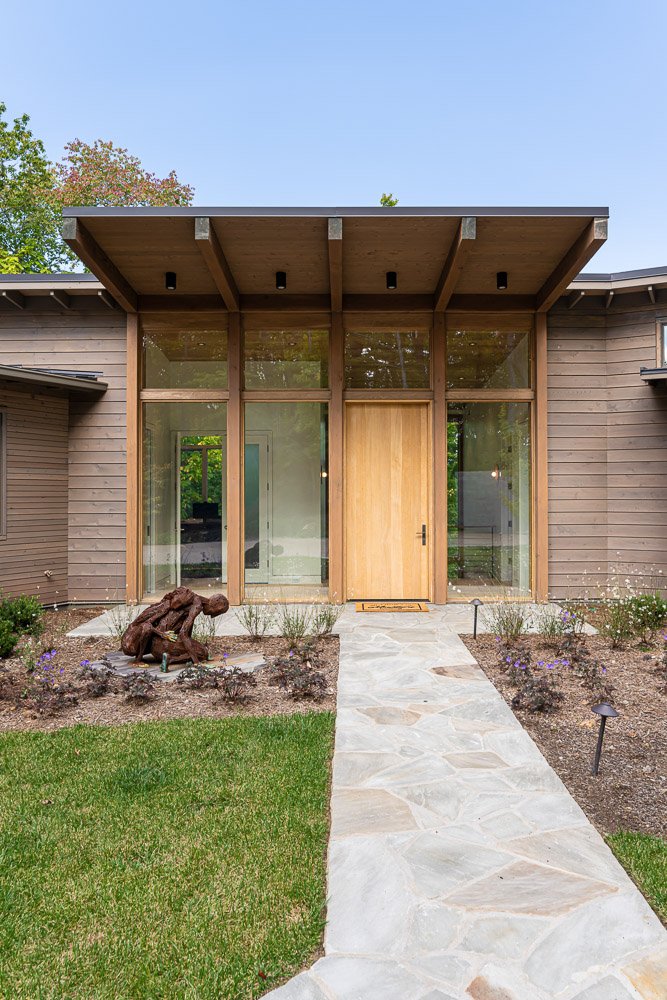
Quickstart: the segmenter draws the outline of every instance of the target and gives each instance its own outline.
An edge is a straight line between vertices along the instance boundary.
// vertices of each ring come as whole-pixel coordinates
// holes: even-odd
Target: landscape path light
[[[616,718],[619,714],[608,702],[604,702],[592,707],[592,712],[600,716],[600,721],[598,738],[592,772],[593,777],[598,775],[601,754],[606,723],[607,718]]]
[[[473,638],[476,639],[477,635],[478,613],[479,607],[483,605],[483,603],[480,599],[476,598],[470,602],[474,608]]]

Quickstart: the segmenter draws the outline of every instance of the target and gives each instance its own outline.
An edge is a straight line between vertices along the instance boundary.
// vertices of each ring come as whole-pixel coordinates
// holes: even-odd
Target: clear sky
[[[198,205],[376,205],[383,190],[396,193],[402,205],[608,205],[611,211],[610,238],[588,269],[611,270],[667,265],[667,228],[664,40],[667,35],[666,0],[457,0],[338,0],[299,2],[292,0],[121,0],[76,4],[39,0],[23,5],[5,0],[1,12],[0,96],[12,117],[25,111],[54,160],[70,138],[110,139],[139,156],[147,168],[162,175],[173,169],[195,188]]]

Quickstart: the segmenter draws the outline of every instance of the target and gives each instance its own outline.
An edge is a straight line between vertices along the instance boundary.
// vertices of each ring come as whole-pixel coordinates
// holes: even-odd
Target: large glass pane
[[[244,335],[244,384],[247,389],[327,388],[328,384],[328,330],[276,330],[246,331]]]
[[[226,403],[144,403],[143,494],[143,553],[144,591],[149,596],[160,596],[175,586],[184,585],[202,593],[219,590],[226,579],[226,499],[225,476],[226,452]]]
[[[448,407],[448,567],[450,600],[506,596],[527,597],[531,594],[530,549],[531,499],[530,478],[530,404],[523,402],[495,402],[491,403],[450,403]]]
[[[144,386],[148,388],[206,388],[219,389],[227,387],[227,338],[226,321],[219,316],[196,315],[188,316],[175,314],[142,318],[142,329],[144,360]]]
[[[327,428],[327,405],[304,402],[300,403],[246,403],[245,408],[245,597],[250,600],[309,600],[327,596],[328,575]]]
[[[376,332],[349,331],[345,331],[345,386],[349,388],[370,389],[428,389],[430,385],[429,330]]]
[[[450,329],[447,334],[447,388],[530,388],[530,352],[531,334],[527,329],[512,331],[493,329],[475,329],[467,327]]]

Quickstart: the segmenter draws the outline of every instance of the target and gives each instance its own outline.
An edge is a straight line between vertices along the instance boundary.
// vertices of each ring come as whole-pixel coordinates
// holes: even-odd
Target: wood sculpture
[[[191,636],[196,619],[201,612],[212,617],[217,617],[227,612],[229,605],[227,598],[221,594],[203,598],[186,587],[178,587],[165,595],[159,603],[151,606],[139,614],[126,630],[121,641],[122,652],[140,662],[149,654],[159,663],[166,653],[168,664],[189,662],[198,663],[208,659],[208,648]]]

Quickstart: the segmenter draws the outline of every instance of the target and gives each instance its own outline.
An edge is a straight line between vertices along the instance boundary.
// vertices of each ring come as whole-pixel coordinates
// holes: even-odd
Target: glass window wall
[[[447,483],[449,596],[452,601],[477,597],[485,600],[501,597],[529,597],[531,592],[531,475],[530,404],[525,402],[471,402],[448,404],[448,479]]]
[[[309,389],[326,388],[328,384],[328,331],[324,330],[264,330],[258,331],[246,330],[244,337],[244,377],[246,389]]]
[[[200,315],[184,316],[175,315],[160,317],[143,317],[142,324],[144,387],[149,388],[180,388],[223,389],[227,387],[227,338],[226,321],[220,317]]]
[[[531,334],[527,329],[514,331],[486,329],[482,330],[465,327],[448,330],[447,338],[447,387],[451,389],[485,388],[498,389],[530,388],[531,356],[530,352]]]
[[[143,566],[145,595],[158,597],[180,584],[202,593],[218,591],[227,579],[226,489],[225,482],[226,448],[226,403],[144,403],[143,444]]]
[[[244,485],[245,543],[244,548],[245,596],[247,600],[310,600],[328,596],[328,446],[327,405],[318,403],[259,403],[245,404],[245,464]]]
[[[380,331],[368,332],[347,330],[345,334],[345,387],[357,389],[430,389],[430,338],[428,330],[397,331],[385,332]]]

